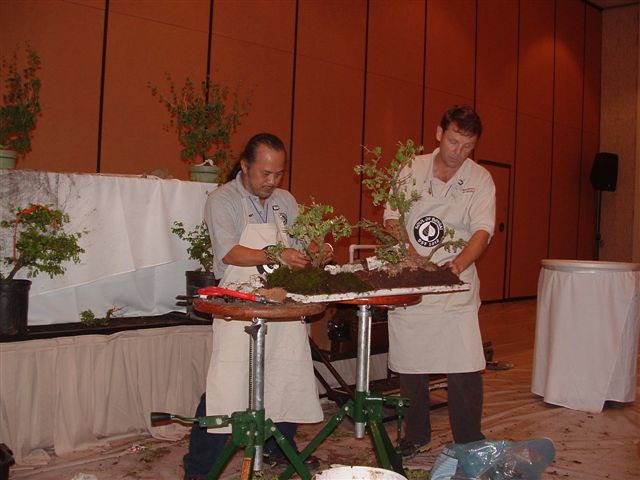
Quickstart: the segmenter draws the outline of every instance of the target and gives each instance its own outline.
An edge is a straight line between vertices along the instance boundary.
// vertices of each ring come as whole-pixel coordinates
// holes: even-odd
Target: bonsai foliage
[[[295,222],[292,226],[287,229],[288,233],[299,241],[304,251],[311,259],[312,266],[318,267],[324,263],[326,256],[323,247],[326,237],[330,234],[335,242],[350,235],[351,233],[351,226],[343,215],[338,216],[326,217],[334,212],[333,206],[318,204],[312,199],[311,206],[299,204],[299,212]]]
[[[19,68],[18,48],[14,50],[13,55],[7,59],[3,57],[0,63],[0,87],[2,95],[2,105],[0,105],[0,147],[16,151],[20,156],[24,156],[31,148],[32,133],[41,110],[39,98],[41,82],[36,73],[41,69],[41,62],[40,58],[34,49],[27,44],[26,50],[27,58],[25,67]]]
[[[415,181],[407,171],[416,155],[423,150],[422,146],[416,147],[410,138],[405,144],[399,143],[395,156],[387,168],[380,166],[382,155],[382,147],[377,147],[372,150],[364,148],[373,157],[366,163],[355,167],[355,172],[363,177],[362,184],[371,191],[374,206],[388,205],[399,213],[398,224],[398,229],[392,232],[384,229],[376,223],[368,220],[360,221],[359,226],[371,232],[381,246],[376,251],[377,256],[391,263],[398,263],[407,255],[409,242],[406,227],[406,217],[412,205],[421,198],[420,192],[411,188],[415,185]]]
[[[461,238],[454,240],[455,233],[455,229],[445,227],[445,231],[443,236],[438,245],[434,246],[427,256],[425,257],[427,261],[431,261],[435,253],[442,248],[444,248],[446,252],[455,252],[465,247],[468,242]],[[450,241],[445,239],[450,238]]]
[[[182,222],[175,221],[173,226],[171,232],[178,236],[180,239],[189,243],[187,250],[189,258],[201,264],[197,271],[203,271],[207,273],[212,273],[213,265],[213,255],[210,237],[206,224],[203,222],[197,225],[191,231],[186,231]]]
[[[165,130],[175,129],[182,147],[181,158],[188,163],[194,164],[210,158],[224,173],[228,168],[233,153],[230,147],[231,135],[235,133],[242,117],[247,114],[249,100],[240,101],[237,90],[230,92],[228,87],[213,82],[208,78],[197,85],[188,76],[183,86],[179,90],[171,76],[167,73],[168,92],[162,93],[157,86],[148,85],[152,94],[166,108],[170,115],[170,121],[165,126]]]
[[[29,208],[18,208],[14,210],[15,218],[11,220],[4,220],[0,222],[0,227],[12,230],[13,240],[13,250],[12,255],[2,257],[2,264],[12,268],[5,278],[0,271],[0,279],[13,279],[16,273],[24,267],[27,271],[27,277],[31,278],[44,271],[52,278],[57,275],[63,274],[66,270],[62,263],[68,261],[79,263],[81,254],[85,251],[78,245],[78,241],[86,232],[67,233],[63,228],[69,221],[69,216],[61,210],[42,205],[30,204]]]

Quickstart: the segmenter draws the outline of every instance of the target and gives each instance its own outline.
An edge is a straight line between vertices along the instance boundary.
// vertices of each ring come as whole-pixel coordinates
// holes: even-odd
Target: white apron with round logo
[[[397,373],[458,373],[482,370],[485,366],[485,361],[477,314],[480,305],[478,277],[474,263],[460,275],[461,280],[470,284],[470,291],[441,294],[425,294],[420,304],[405,308],[389,311],[389,368]],[[407,229],[411,243],[421,255],[428,255],[433,248],[429,245],[444,233],[444,228],[455,228],[454,240],[461,238],[468,241],[472,234],[469,228],[468,207],[469,195],[465,195],[455,176],[436,193],[427,185],[420,201],[413,205],[407,220]],[[447,253],[443,247],[436,252],[432,261],[439,265],[455,258],[459,251]]]
[[[314,375],[306,324],[301,321],[289,321],[268,321],[265,342],[265,366],[264,401],[266,417],[276,422],[314,423],[324,420]],[[207,415],[226,415],[249,408],[249,355],[250,335],[243,330],[252,322],[214,318],[212,352],[206,386]],[[273,223],[259,224],[246,223],[238,244],[249,248],[260,249],[284,238],[278,233],[284,229],[281,220],[279,226]],[[259,273],[257,266],[243,267],[229,265],[219,285],[223,286],[235,282],[247,282],[251,276]],[[230,427],[210,429],[209,433],[230,433]],[[274,210],[274,217],[280,221],[280,216]],[[246,219],[247,210],[244,204]]]

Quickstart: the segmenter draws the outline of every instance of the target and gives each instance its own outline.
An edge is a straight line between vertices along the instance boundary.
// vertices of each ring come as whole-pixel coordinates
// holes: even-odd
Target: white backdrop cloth
[[[187,245],[170,232],[175,220],[182,221],[188,230],[203,221],[203,209],[207,194],[216,188],[216,184],[161,179],[153,177],[95,175],[17,170],[0,170],[0,219],[11,219],[10,207],[27,207],[30,203],[49,204],[70,214],[71,221],[67,228],[68,232],[86,230],[87,234],[79,242],[85,251],[79,264],[65,263],[66,273],[52,279],[42,273],[32,280],[29,304],[29,326],[79,321],[79,312],[89,308],[99,317],[104,317],[110,308],[120,307],[124,316],[157,315],[181,309],[175,306],[175,296],[185,292],[185,271],[195,269],[198,265],[187,258]],[[3,229],[0,235],[0,253],[3,257],[12,255],[12,235]],[[16,278],[26,278],[24,271],[20,271]]]
[[[557,260],[543,260],[538,287],[536,332],[532,379],[532,392],[543,397],[545,402],[587,412],[600,412],[606,400],[625,402],[635,401],[636,394],[638,342],[640,335],[640,264]]]

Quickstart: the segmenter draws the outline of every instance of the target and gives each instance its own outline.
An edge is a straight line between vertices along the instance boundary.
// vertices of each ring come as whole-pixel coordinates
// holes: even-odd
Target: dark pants
[[[229,434],[223,434],[207,433],[210,431],[215,431],[215,429],[209,430],[194,424],[191,430],[188,453],[183,458],[185,473],[187,475],[206,475],[214,464],[222,452],[229,437]],[[297,428],[297,423],[281,422],[276,424],[278,429],[297,451],[296,445],[294,439]],[[284,455],[275,441],[273,436],[265,444],[263,452],[273,456]],[[203,394],[196,410],[195,417],[206,416],[206,395]]]
[[[481,420],[483,400],[483,389],[481,372],[471,372],[469,373],[452,373],[447,375],[448,393],[448,410],[450,423],[455,443],[466,443],[486,438],[481,431]],[[410,403],[405,412],[405,441],[418,445],[426,445],[431,439],[430,409],[429,392],[429,374],[400,374],[400,391],[401,395],[409,398]]]

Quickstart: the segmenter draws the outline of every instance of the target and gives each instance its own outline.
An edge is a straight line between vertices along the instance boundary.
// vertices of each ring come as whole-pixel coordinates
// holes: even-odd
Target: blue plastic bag
[[[538,480],[544,470],[555,458],[555,449],[552,440],[545,438],[520,441],[494,440],[484,440],[463,444],[450,444],[446,445],[434,464],[429,476],[429,480],[506,480],[517,479]]]

